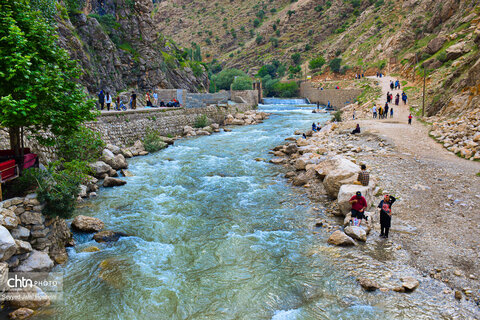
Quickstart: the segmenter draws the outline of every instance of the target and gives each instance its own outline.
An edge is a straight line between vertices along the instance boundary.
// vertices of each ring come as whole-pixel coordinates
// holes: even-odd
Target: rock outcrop
[[[80,216],[75,217],[73,221],[72,222],[72,228],[82,232],[97,232],[103,229],[104,227],[104,223],[99,219],[94,217],[90,217],[82,215],[78,215]]]
[[[356,242],[350,237],[343,232],[339,230],[338,230],[333,233],[329,237],[327,242],[330,244],[338,246],[355,246]]]

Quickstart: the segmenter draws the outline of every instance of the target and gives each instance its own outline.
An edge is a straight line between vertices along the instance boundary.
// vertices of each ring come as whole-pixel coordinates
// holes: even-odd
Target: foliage
[[[441,62],[443,63],[443,62],[447,61],[447,56],[446,51],[442,51],[437,55],[437,59]]]
[[[49,21],[53,21],[54,17],[57,12],[56,5],[56,1],[48,0],[30,0],[30,3],[32,10],[40,11],[43,16]]]
[[[254,28],[256,28],[260,25],[260,21],[257,17],[255,20],[254,18],[253,24]]]
[[[158,151],[167,147],[167,145],[163,140],[158,130],[148,129],[146,133],[146,135],[143,141],[145,148],[146,151],[151,152],[149,153]]]
[[[297,12],[294,10],[288,10],[287,14],[289,18],[294,14]]]
[[[342,120],[342,112],[343,111],[339,110],[337,111],[333,114],[332,121],[341,122]]]
[[[57,153],[58,157],[68,162],[77,159],[77,160],[90,162],[95,160],[100,156],[105,145],[99,133],[85,127],[81,126],[71,134],[59,136],[57,140]]]
[[[291,55],[291,58],[293,62],[295,65],[299,65],[301,61],[301,57],[300,53],[295,53]]]
[[[319,56],[313,59],[309,62],[309,66],[310,70],[320,69],[326,62],[323,56],[319,55]]]
[[[203,115],[198,116],[194,124],[195,128],[201,128],[205,127],[209,125],[209,122],[207,117],[204,113]]]
[[[257,35],[256,39],[255,40],[258,45],[262,43],[263,39],[264,38],[260,35]]]
[[[76,198],[80,190],[79,186],[87,177],[87,173],[89,173],[89,169],[85,162],[74,161],[74,162],[60,164],[59,162],[55,162],[49,165],[46,172],[36,169],[38,174],[36,178],[38,186],[37,191],[39,201],[46,203],[42,212],[47,215],[53,217],[70,218],[75,208]]]
[[[289,82],[276,82],[273,86],[273,90],[274,94],[272,95],[285,98],[292,97],[297,97],[299,88],[297,83],[295,81],[291,81]]]
[[[289,70],[290,75],[294,76],[301,72],[301,67],[299,66],[291,66],[290,65]]]
[[[28,127],[33,132],[33,136],[43,144],[54,145],[54,138],[42,138],[40,131],[49,131],[55,136],[67,135],[85,121],[95,119],[95,114],[89,111],[94,108],[94,102],[88,99],[84,92],[75,80],[80,74],[76,61],[72,60],[66,51],[58,46],[56,33],[54,26],[50,25],[39,12],[32,12],[27,1],[3,0],[0,5],[0,126],[9,128],[14,141],[12,148],[19,149],[19,127]]]
[[[277,39],[279,38],[271,37],[270,39],[270,43],[271,42],[273,47],[275,48],[278,47],[279,40]]]
[[[251,90],[252,88],[252,80],[250,77],[246,76],[247,77],[239,77],[235,78],[233,83],[232,86],[232,90]]]
[[[246,73],[240,70],[236,69],[225,69],[223,70],[217,74],[212,76],[212,78],[215,82],[218,91],[219,90],[229,90],[231,85],[236,77],[246,77],[247,75]]]
[[[340,69],[342,59],[340,58],[335,58],[330,61],[329,66],[331,71],[337,73],[341,70]]]

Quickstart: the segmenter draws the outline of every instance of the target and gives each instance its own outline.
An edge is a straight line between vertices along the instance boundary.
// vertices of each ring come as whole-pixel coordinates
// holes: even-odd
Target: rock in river
[[[124,180],[116,178],[108,177],[107,176],[104,180],[103,185],[104,187],[108,187],[121,186],[126,184],[127,182]]]
[[[128,236],[124,233],[120,232],[116,232],[109,230],[105,230],[97,233],[93,237],[96,242],[114,242],[118,240],[121,237]]]
[[[85,216],[83,215],[79,215],[73,220],[72,225],[73,228],[79,231],[86,232],[97,232],[104,228],[104,224],[100,219],[92,217]]]
[[[340,246],[351,246],[356,245],[356,242],[350,237],[343,232],[339,230],[338,230],[333,233],[332,233],[327,242],[330,244]]]
[[[18,267],[13,270],[19,272],[45,272],[49,271],[54,266],[54,262],[50,258],[47,253],[39,251],[33,250],[29,257],[21,263]]]
[[[345,234],[351,237],[351,238],[365,242],[367,239],[367,235],[365,229],[359,226],[349,226],[344,229]]]
[[[364,290],[369,291],[374,291],[378,289],[379,289],[379,285],[373,280],[367,278],[359,277],[357,280]]]

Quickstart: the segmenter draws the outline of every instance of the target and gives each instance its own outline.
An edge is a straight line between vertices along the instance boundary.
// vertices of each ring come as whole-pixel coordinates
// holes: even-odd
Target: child
[[[411,112],[408,117],[408,124],[411,125],[412,121],[412,117]]]

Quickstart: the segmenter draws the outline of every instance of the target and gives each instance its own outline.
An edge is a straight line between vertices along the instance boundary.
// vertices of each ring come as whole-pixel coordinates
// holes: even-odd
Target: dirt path
[[[428,136],[428,126],[414,120],[412,125],[408,125],[409,108],[401,103],[400,107],[393,105],[395,117],[381,120],[375,119],[351,120],[346,123],[353,128],[359,122],[363,132],[361,136],[377,135],[386,141],[386,145],[391,148],[391,152],[367,156],[361,159],[370,167],[372,174],[379,179],[379,185],[383,190],[387,190],[399,198],[398,202],[394,205],[391,241],[400,243],[411,255],[410,263],[424,273],[447,283],[454,289],[462,292],[464,298],[473,299],[479,303],[480,292],[480,178],[475,174],[480,171],[480,163],[462,159],[449,152]],[[382,95],[376,106],[385,104],[387,91],[391,91],[389,86],[391,77],[375,78],[382,88]],[[401,90],[393,90],[394,98],[397,92],[401,94]],[[366,143],[365,139],[360,138],[359,144]]]

